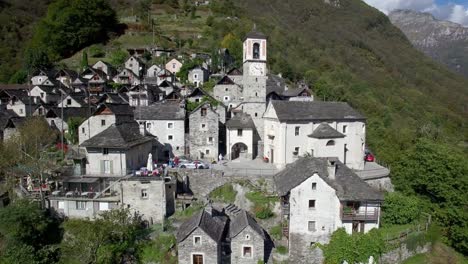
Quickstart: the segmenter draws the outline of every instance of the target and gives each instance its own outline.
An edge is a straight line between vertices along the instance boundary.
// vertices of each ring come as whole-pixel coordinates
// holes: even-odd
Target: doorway
[[[193,256],[192,263],[195,264],[202,264],[204,263],[203,256],[204,255],[198,254],[194,254]]]

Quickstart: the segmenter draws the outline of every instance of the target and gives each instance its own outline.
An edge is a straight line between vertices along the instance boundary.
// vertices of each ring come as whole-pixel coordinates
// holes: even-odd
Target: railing
[[[373,209],[361,211],[350,209],[352,210],[350,210],[346,208],[345,209],[341,209],[341,219],[345,221],[350,221],[354,220],[363,221],[377,221],[379,217],[378,209]]]

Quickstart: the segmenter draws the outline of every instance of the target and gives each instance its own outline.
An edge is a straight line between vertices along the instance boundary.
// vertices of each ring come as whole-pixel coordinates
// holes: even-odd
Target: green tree
[[[118,50],[113,51],[110,56],[111,63],[114,65],[121,65],[124,63],[128,56],[128,53],[125,51],[121,49],[116,49]]]
[[[388,193],[386,194],[384,203],[382,207],[382,224],[386,225],[397,224],[397,225],[406,224],[410,223],[417,219],[421,212],[419,198],[414,196],[407,196],[399,192],[394,192],[392,193]]]
[[[71,144],[76,144],[78,141],[78,129],[85,119],[81,117],[71,117],[67,122],[68,127],[68,131],[67,138]]]
[[[63,263],[121,263],[124,258],[132,258],[128,252],[137,250],[137,240],[147,237],[146,230],[144,229],[140,215],[131,213],[128,209],[113,209],[113,210],[102,213],[99,218],[93,221],[78,219],[70,219],[63,224],[64,230],[64,238],[61,243],[62,255],[61,259]]]
[[[16,200],[9,206],[0,209],[0,233],[3,244],[0,253],[0,263],[55,263],[58,259],[58,249],[55,245],[60,242],[62,233],[59,227],[60,223],[57,219],[53,218],[48,212],[39,208],[36,203],[26,200]]]
[[[46,50],[39,47],[27,47],[25,53],[25,66],[29,73],[32,74],[35,70],[40,69],[45,69],[50,68],[52,64],[47,53],[44,51]]]
[[[454,150],[450,147],[440,142],[435,142],[421,137],[413,146],[405,151],[392,169],[393,176],[392,180],[399,190],[410,195],[417,195],[423,199],[432,203],[430,214],[434,215],[440,226],[445,227],[445,232],[448,236],[450,244],[455,248],[464,254],[468,254],[468,228],[468,214],[466,208],[466,202],[468,198],[468,164],[463,153]]]
[[[26,71],[21,69],[22,70],[18,70],[14,75],[12,75],[9,81],[9,83],[14,84],[23,84],[27,82],[28,76],[27,72]]]
[[[193,59],[195,60],[185,61],[180,70],[176,75],[180,80],[182,83],[186,83],[188,79],[188,74],[190,70],[198,66],[200,66],[202,65],[202,61],[199,59]]]
[[[51,60],[55,61],[65,56],[71,55],[84,47],[94,43],[106,40],[108,37],[108,33],[116,29],[117,22],[116,13],[105,0],[58,0],[50,4],[48,10],[47,14],[38,24],[29,47],[45,51]]]
[[[82,54],[81,66],[81,70],[84,70],[89,67],[88,59],[88,55],[86,51],[83,51]]]
[[[236,67],[240,66],[242,62],[243,45],[241,39],[233,34],[234,33],[228,33],[227,36],[226,34],[220,44],[222,48],[227,48],[229,51],[231,55],[235,60]]]

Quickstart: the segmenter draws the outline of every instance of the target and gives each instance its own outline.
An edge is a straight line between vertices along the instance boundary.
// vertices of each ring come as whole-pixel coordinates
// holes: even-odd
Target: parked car
[[[209,163],[204,162],[204,161],[199,160],[195,160],[193,161],[181,162],[178,167],[180,168],[195,169],[209,169],[210,167]]]
[[[375,158],[373,154],[369,152],[365,154],[364,160],[367,162],[374,162],[375,160]]]

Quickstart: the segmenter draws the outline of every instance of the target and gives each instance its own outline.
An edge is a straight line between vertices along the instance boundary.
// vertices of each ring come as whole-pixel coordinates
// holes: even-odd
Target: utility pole
[[[62,157],[62,161],[64,158],[64,134],[63,136],[64,131],[63,127],[64,125],[63,106],[64,108],[63,99],[63,94],[61,88],[61,82],[59,79],[59,93],[60,91],[62,105],[61,110],[61,139]]]

